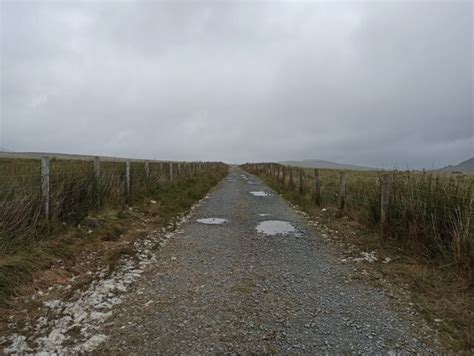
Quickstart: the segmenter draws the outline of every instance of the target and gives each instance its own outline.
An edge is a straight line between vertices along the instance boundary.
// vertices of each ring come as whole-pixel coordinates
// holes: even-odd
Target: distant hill
[[[301,161],[285,161],[279,162],[280,164],[299,167],[310,168],[333,169],[338,169],[357,170],[362,171],[375,170],[375,168],[339,163],[330,161],[320,160],[303,160]]]
[[[13,152],[13,151],[6,148],[0,146],[0,152]]]
[[[474,157],[472,157],[462,162],[457,165],[450,165],[443,168],[439,169],[439,171],[446,172],[452,172],[450,173],[457,172],[470,173],[474,173]]]

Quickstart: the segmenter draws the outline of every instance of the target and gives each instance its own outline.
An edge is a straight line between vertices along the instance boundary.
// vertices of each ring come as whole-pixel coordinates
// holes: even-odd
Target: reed
[[[431,259],[438,259],[444,263],[452,263],[472,276],[474,261],[473,195],[474,175],[451,175],[428,172],[374,171],[345,171],[345,202],[343,214],[375,229],[380,229],[382,212],[381,195],[382,178],[385,174],[388,187],[388,201],[385,207],[386,220],[383,225],[383,237],[395,241],[406,250]],[[274,188],[308,211],[323,208],[337,208],[340,191],[340,171],[327,169],[319,169],[321,203],[319,207],[314,198],[316,181],[312,168],[303,170],[293,167],[286,167],[286,175],[292,178],[292,182],[284,180],[276,173],[279,168],[277,164],[248,164],[243,166],[247,170],[260,176]]]

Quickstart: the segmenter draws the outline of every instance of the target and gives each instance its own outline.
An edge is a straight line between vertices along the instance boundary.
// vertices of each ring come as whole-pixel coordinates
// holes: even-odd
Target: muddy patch
[[[268,236],[283,235],[287,235],[291,233],[297,233],[297,229],[288,221],[276,220],[267,220],[259,223],[256,228],[258,232]]]
[[[203,224],[214,225],[224,224],[224,223],[228,222],[228,220],[223,218],[216,218],[212,217],[214,218],[207,218],[197,219],[196,221]]]

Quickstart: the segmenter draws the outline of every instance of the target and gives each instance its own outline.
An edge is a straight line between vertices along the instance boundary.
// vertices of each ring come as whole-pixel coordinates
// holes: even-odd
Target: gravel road
[[[279,353],[349,353],[430,352],[429,348],[416,336],[413,324],[396,313],[382,291],[350,278],[351,267],[341,263],[326,244],[309,227],[303,217],[255,177],[236,168],[232,168],[229,176],[214,189],[208,200],[197,209],[192,221],[184,225],[183,230],[161,249],[156,263],[149,267],[127,293],[124,300],[104,326],[110,338],[96,352],[100,353],[145,355],[150,354]],[[289,222],[263,224],[274,233],[280,228],[295,229],[287,234],[268,235],[257,230],[258,223],[270,220]],[[227,220],[204,220],[207,224],[196,221],[204,218],[219,218]]]

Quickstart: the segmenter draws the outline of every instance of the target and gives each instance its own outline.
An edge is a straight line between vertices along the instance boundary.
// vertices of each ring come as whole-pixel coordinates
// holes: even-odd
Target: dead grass
[[[365,265],[364,269],[372,272],[358,277],[368,280],[380,286],[394,288],[404,295],[408,292],[408,300],[427,321],[432,328],[438,331],[446,352],[455,352],[470,353],[474,348],[474,291],[472,267],[461,264],[450,254],[433,255],[424,245],[427,240],[420,241],[401,238],[391,234],[383,236],[381,229],[375,224],[374,213],[367,213],[374,204],[370,202],[371,192],[362,201],[361,212],[357,212],[354,205],[342,216],[335,206],[335,198],[330,204],[327,195],[321,208],[316,206],[310,198],[311,190],[301,191],[295,186],[279,184],[274,178],[261,172],[259,175],[274,189],[280,193],[288,200],[332,231],[337,231],[337,243],[342,245],[341,250],[358,254],[363,251],[375,251],[382,256],[391,256],[392,262],[383,264],[380,260],[375,263]],[[328,188],[329,192],[336,191],[336,187]],[[402,234],[404,230],[398,228],[397,233]]]
[[[0,254],[0,308],[11,306],[12,298],[30,294],[36,288],[44,289],[51,283],[56,283],[71,276],[95,268],[100,264],[109,266],[109,271],[113,271],[114,267],[123,255],[133,255],[133,242],[142,238],[152,231],[170,224],[177,215],[186,211],[198,200],[205,196],[209,189],[220,181],[227,173],[227,167],[215,167],[199,173],[193,177],[158,186],[150,190],[150,195],[141,199],[132,207],[118,210],[108,209],[81,220],[79,224],[67,225],[60,224],[56,226],[53,234],[47,239],[43,239],[33,244],[25,245]],[[151,199],[157,204],[150,204]]]
[[[337,230],[339,235],[343,236],[342,243],[354,245],[359,253],[363,251],[376,251],[383,256],[391,256],[392,262],[384,264],[380,260],[376,263],[365,266],[366,270],[372,270],[382,274],[394,288],[409,292],[409,302],[413,303],[418,312],[427,320],[430,326],[437,330],[447,351],[465,352],[471,350],[474,346],[474,328],[474,290],[469,277],[463,272],[449,264],[441,265],[437,262],[418,255],[400,247],[396,241],[384,239],[380,234],[352,220],[336,218],[334,214],[328,213],[322,221],[333,230]]]

